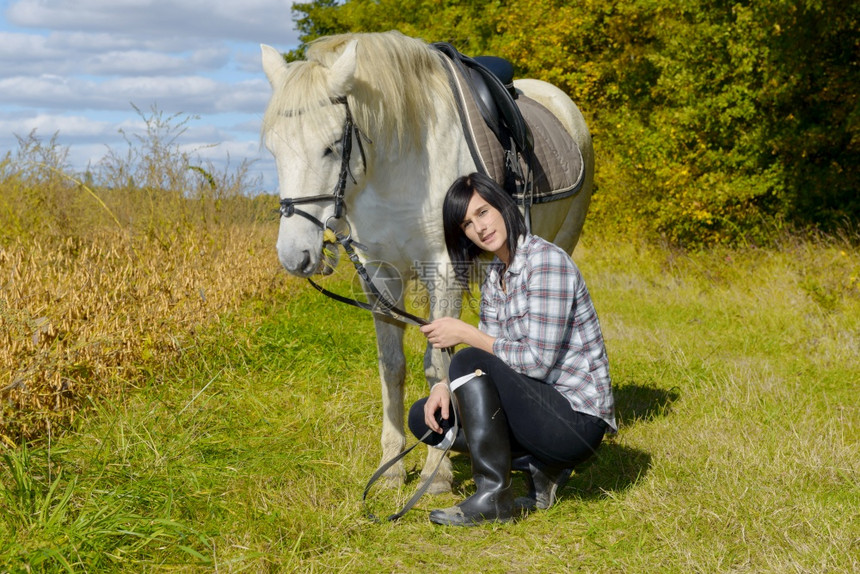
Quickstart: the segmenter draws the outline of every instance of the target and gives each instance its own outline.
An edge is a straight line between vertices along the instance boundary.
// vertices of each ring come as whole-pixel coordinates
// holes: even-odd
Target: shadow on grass
[[[648,452],[619,443],[615,438],[609,437],[603,441],[595,456],[577,467],[570,480],[561,491],[561,496],[573,496],[582,500],[598,500],[628,490],[647,474],[651,466],[651,456]],[[648,422],[671,414],[671,405],[681,397],[678,387],[666,389],[634,383],[621,385],[614,389],[616,413],[620,433],[638,422]],[[470,484],[471,476],[471,462],[468,455],[452,454],[451,458],[454,477],[454,490],[465,489],[466,495],[474,493],[474,485]],[[523,472],[513,472],[514,487],[524,492],[526,487]],[[419,469],[415,468],[410,472],[410,480],[418,478]]]
[[[622,444],[616,438],[608,437],[601,445],[595,456],[579,466],[562,492],[573,492],[579,499],[598,499],[628,490],[647,474],[651,465],[651,456],[648,452]],[[616,418],[620,433],[638,423],[651,421],[666,416],[671,413],[672,404],[680,398],[680,390],[676,387],[667,390],[655,386],[639,384],[634,382],[619,385],[613,389],[616,408]]]
[[[577,467],[569,482],[565,485],[559,494],[563,497],[574,497],[581,500],[597,500],[621,493],[631,488],[646,475],[651,465],[651,455],[645,451],[620,444],[610,439],[602,443],[595,456]],[[451,456],[454,478],[453,490],[467,496],[473,494],[476,489],[471,481],[471,461],[467,455],[455,454]],[[512,480],[516,491],[525,495],[527,489],[524,472],[512,472]],[[418,469],[409,479],[418,479]]]
[[[677,386],[670,389],[662,389],[654,386],[644,385],[633,382],[617,386],[613,390],[616,406],[616,417],[620,431],[639,422],[645,422],[666,416],[670,413],[672,404],[680,398],[680,390]]]
[[[573,492],[579,499],[598,499],[628,490],[647,474],[651,465],[651,456],[648,452],[622,444],[610,436],[601,445],[595,456],[579,466],[562,492]],[[680,390],[676,387],[667,390],[653,386],[634,383],[620,384],[613,389],[616,408],[616,417],[620,434],[637,423],[651,421],[666,416],[671,413],[672,404],[680,398]]]
[[[651,465],[651,455],[645,451],[608,440],[602,444],[593,458],[577,467],[570,480],[561,492],[562,496],[571,495],[584,500],[601,499],[628,490],[646,475]]]

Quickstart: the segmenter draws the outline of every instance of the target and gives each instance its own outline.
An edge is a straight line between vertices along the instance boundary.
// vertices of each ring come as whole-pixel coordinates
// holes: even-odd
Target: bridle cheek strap
[[[299,198],[287,198],[281,199],[279,212],[282,217],[290,217],[295,214],[302,216],[311,221],[324,230],[327,226],[316,217],[301,209],[294,207],[297,205],[330,201],[334,202],[334,219],[340,219],[345,216],[346,209],[344,199],[348,177],[357,185],[357,181],[352,171],[350,165],[354,137],[357,141],[363,169],[367,170],[367,161],[363,141],[366,137],[355,123],[347,98],[343,96],[330,101],[335,104],[344,104],[346,112],[343,131],[341,139],[341,163],[338,180],[332,193]]]

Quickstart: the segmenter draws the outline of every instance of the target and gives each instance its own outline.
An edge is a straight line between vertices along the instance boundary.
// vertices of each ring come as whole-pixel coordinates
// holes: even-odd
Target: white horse
[[[345,218],[354,239],[362,244],[364,258],[388,263],[379,272],[390,271],[385,292],[403,296],[404,286],[391,287],[390,281],[419,279],[428,287],[430,319],[459,314],[463,294],[456,286],[443,239],[441,212],[444,194],[456,177],[476,171],[476,165],[470,154],[440,53],[424,42],[395,32],[375,34],[348,34],[320,39],[309,46],[306,60],[286,63],[279,51],[262,45],[262,64],[273,90],[263,121],[263,141],[276,160],[281,198],[299,204],[302,217],[281,217],[276,253],[287,272],[302,277],[329,272],[337,262],[326,256],[323,222],[330,222],[335,209],[332,194],[343,177]],[[517,80],[515,88],[548,108],[570,133],[582,153],[585,177],[580,191],[571,197],[531,207],[532,231],[571,252],[577,242],[590,201],[593,172],[593,151],[590,133],[578,107],[560,89],[538,80]],[[382,460],[386,461],[400,453],[405,446],[404,419],[404,324],[374,314],[383,403]],[[428,346],[423,359],[427,380],[430,385],[445,377],[442,354]],[[450,460],[444,459],[428,492],[450,492],[452,477]],[[403,485],[406,475],[402,462],[390,468],[384,477],[391,486]],[[426,480],[443,453],[430,448],[421,477]],[[346,145],[354,149],[342,166],[341,159]],[[350,111],[355,128],[345,124]]]

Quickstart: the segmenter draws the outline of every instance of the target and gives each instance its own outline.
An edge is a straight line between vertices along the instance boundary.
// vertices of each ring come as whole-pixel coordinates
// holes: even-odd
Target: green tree
[[[519,76],[543,79],[565,89],[589,117],[597,148],[599,193],[593,202],[594,216],[609,224],[635,227],[685,245],[743,241],[766,241],[787,224],[831,229],[859,220],[857,67],[860,60],[859,3],[842,0],[589,0],[497,0],[488,2],[375,0],[316,0],[295,6],[303,43],[327,33],[395,30],[430,41],[448,40],[467,54],[493,53],[512,60]]]
[[[630,166],[641,173],[646,196],[639,203],[638,213],[672,238],[687,243],[740,239],[763,239],[783,221],[832,229],[846,220],[856,221],[860,212],[858,201],[857,82],[858,43],[856,3],[761,0],[754,2],[687,0],[668,11],[664,5],[649,22],[655,27],[645,56],[655,71],[647,94],[634,95],[619,85],[629,100],[617,109],[631,119],[630,129],[612,133],[638,143],[629,146]],[[623,140],[613,137],[615,152],[622,153]]]

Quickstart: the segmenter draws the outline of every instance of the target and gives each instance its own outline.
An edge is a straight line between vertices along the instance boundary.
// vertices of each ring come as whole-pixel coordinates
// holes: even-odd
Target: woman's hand
[[[459,344],[465,344],[482,349],[492,354],[495,338],[479,331],[477,327],[458,319],[451,317],[442,317],[420,327],[421,332],[427,337],[429,343],[436,349],[443,349],[455,346]]]
[[[442,317],[420,327],[420,329],[434,348],[440,349],[452,347],[465,342],[469,330],[475,328],[461,320],[451,317]]]
[[[451,400],[450,393],[447,382],[434,384],[424,406],[425,422],[431,430],[437,433],[443,433],[442,429],[436,420],[436,412],[441,410],[441,418],[447,420],[450,415],[449,409]]]

